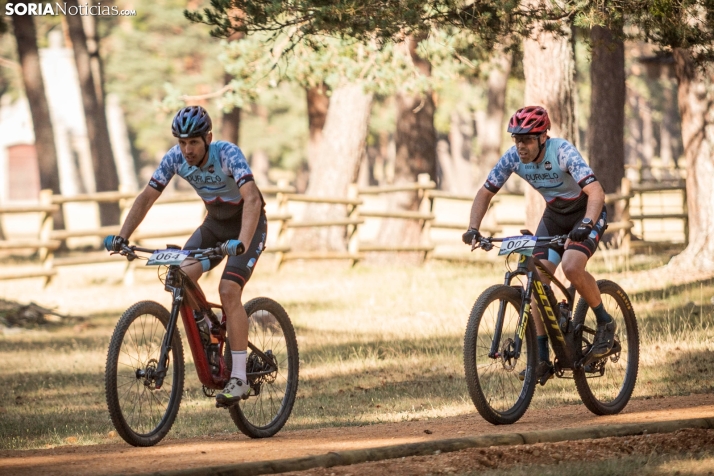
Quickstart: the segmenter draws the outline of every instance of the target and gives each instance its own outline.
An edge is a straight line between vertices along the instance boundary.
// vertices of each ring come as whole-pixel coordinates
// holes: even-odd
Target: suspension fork
[[[165,335],[162,344],[159,362],[156,373],[155,385],[157,389],[161,388],[164,379],[166,375],[169,361],[169,354],[172,349],[171,344],[176,327],[180,309],[183,299],[183,289],[179,287],[165,286],[171,290],[173,303]]]
[[[494,331],[494,334],[489,353],[489,358],[495,359],[499,357],[499,345],[501,341],[503,324],[505,315],[506,301],[502,299],[499,304],[499,309],[496,323]],[[524,273],[516,271],[517,272],[507,272],[503,284],[509,287],[514,276]],[[531,281],[529,274],[528,288],[526,289],[530,290]],[[521,317],[523,314],[523,303],[520,311]],[[518,355],[520,352],[520,345],[518,348]],[[522,318],[519,321],[519,330]]]
[[[522,292],[522,299],[514,346],[515,359],[519,358],[521,353],[522,345],[528,322],[528,316],[530,312],[533,286],[533,272],[529,271],[527,274],[527,283],[525,288]]]

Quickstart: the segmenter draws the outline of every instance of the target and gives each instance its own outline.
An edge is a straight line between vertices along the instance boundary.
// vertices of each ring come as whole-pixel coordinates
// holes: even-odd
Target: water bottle
[[[569,311],[567,303],[565,300],[558,303],[559,313],[559,324],[562,332],[567,334],[569,325]]]
[[[207,355],[212,374],[218,375],[220,370],[219,359],[219,345],[217,339],[212,338],[216,342],[211,342],[208,346],[207,351]]]
[[[199,333],[200,339],[205,349],[211,343],[210,327],[210,322],[207,316],[203,312],[199,310],[194,310],[194,318],[196,321]]]
[[[220,370],[219,355],[219,350],[220,348],[218,338],[213,331],[211,321],[206,312],[200,311],[194,311],[194,317],[196,320],[202,344],[205,351],[209,366],[213,375],[218,375]]]

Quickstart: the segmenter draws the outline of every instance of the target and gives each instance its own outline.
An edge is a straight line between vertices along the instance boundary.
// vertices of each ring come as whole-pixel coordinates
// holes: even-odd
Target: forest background
[[[201,18],[202,2],[163,1],[139,5],[117,0],[119,9],[136,9],[136,16],[96,16],[78,26],[73,16],[3,16],[4,33],[0,38],[0,94],[16,97],[31,89],[26,58],[31,35],[39,47],[46,46],[48,32],[57,28],[74,50],[84,96],[95,86],[94,99],[84,99],[88,133],[93,148],[98,191],[118,189],[112,167],[100,165],[112,157],[103,146],[101,107],[105,93],[117,93],[127,116],[134,161],[143,184],[173,140],[167,132],[171,115],[183,104],[203,104],[213,113],[217,138],[238,142],[248,157],[259,184],[288,177],[299,191],[325,195],[344,195],[348,182],[374,185],[415,181],[417,173],[429,173],[441,189],[472,194],[509,143],[504,120],[525,103],[546,105],[554,122],[552,134],[573,141],[588,159],[608,193],[617,192],[626,164],[650,166],[656,159],[675,169],[686,152],[687,139],[682,139],[681,114],[686,91],[683,79],[696,79],[706,90],[699,104],[707,103],[710,74],[705,67],[711,45],[709,2],[513,2],[504,4],[451,2],[408,5],[392,10],[392,2],[348,2],[340,7],[287,2],[214,2]],[[691,240],[708,236],[708,192],[688,178]],[[51,189],[51,154],[42,150],[42,117],[33,110],[41,175]],[[403,222],[383,226],[384,234],[415,237]],[[413,210],[417,203],[414,193],[395,197],[393,206]],[[116,222],[119,213],[108,204],[102,206],[102,225]],[[340,247],[332,237],[311,238],[315,246]],[[209,28],[198,21],[209,23],[229,41],[209,37]],[[704,251],[712,264],[710,247],[700,242],[690,248]],[[677,51],[685,51],[684,68],[677,69]],[[298,21],[302,6],[312,13]],[[524,192],[516,181],[511,190]],[[184,10],[194,13],[190,22]]]

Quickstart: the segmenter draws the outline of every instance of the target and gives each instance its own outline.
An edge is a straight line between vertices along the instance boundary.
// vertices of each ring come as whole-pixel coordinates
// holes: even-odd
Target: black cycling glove
[[[117,235],[109,235],[104,239],[103,243],[106,250],[112,252],[110,251],[116,252],[121,251],[123,245],[128,245],[129,242],[124,237]]]
[[[586,240],[589,236],[593,229],[592,220],[588,218],[584,218],[568,235],[569,239],[575,242],[581,242]]]
[[[474,241],[475,240],[479,240],[482,236],[478,230],[474,228],[469,228],[469,230],[462,235],[462,239],[465,244],[472,245]]]

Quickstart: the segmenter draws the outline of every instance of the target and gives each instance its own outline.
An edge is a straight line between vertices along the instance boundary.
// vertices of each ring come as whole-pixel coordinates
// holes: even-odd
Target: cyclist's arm
[[[605,194],[601,185],[598,181],[594,181],[582,188],[583,192],[588,195],[588,199],[585,217],[590,218],[593,224],[596,223],[600,216],[605,200]]]
[[[131,235],[143,220],[151,207],[161,194],[162,193],[149,185],[147,185],[143,191],[137,196],[123,224],[119,235],[128,240]]]
[[[472,205],[470,217],[469,228],[479,229],[482,221],[488,209],[490,203],[495,193],[490,191],[484,187],[481,187],[477,193]]]
[[[243,201],[242,224],[239,239],[244,245],[247,248],[251,242],[257,226],[260,217],[263,204],[262,197],[254,181],[251,180],[245,183],[240,187],[240,191]]]

